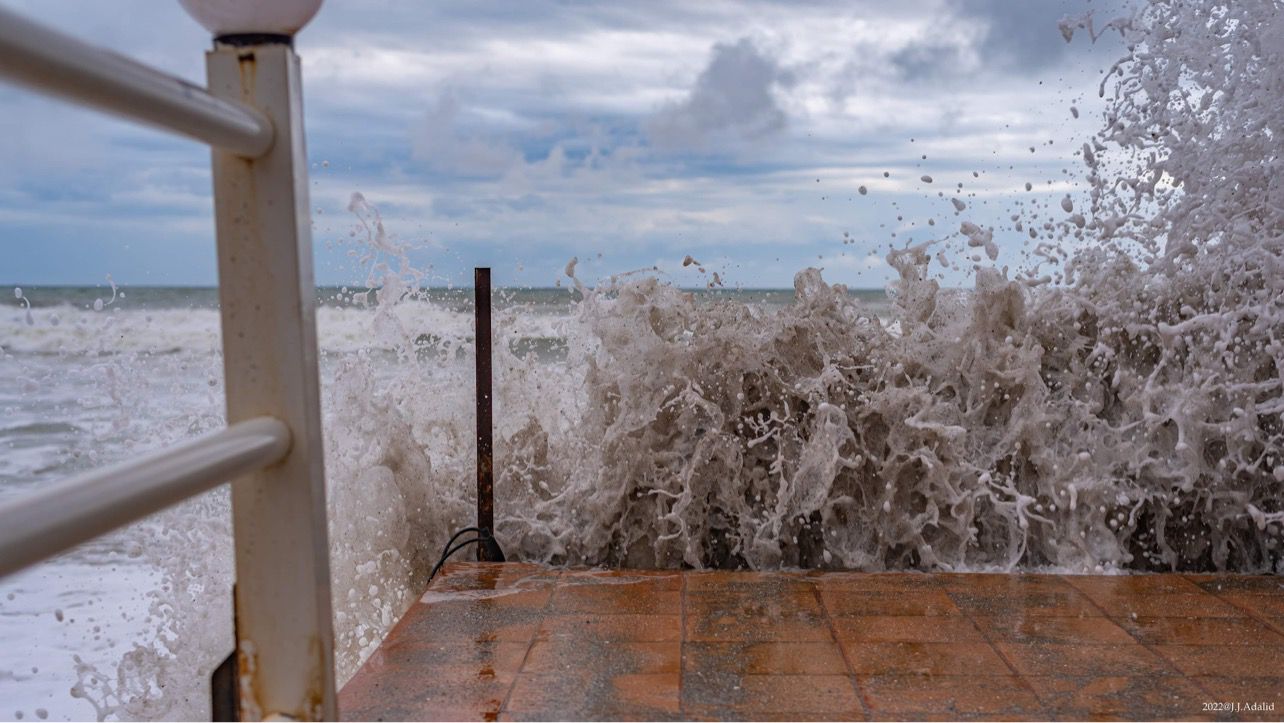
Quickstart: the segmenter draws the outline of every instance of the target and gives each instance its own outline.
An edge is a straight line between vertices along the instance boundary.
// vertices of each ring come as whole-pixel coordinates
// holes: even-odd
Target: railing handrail
[[[205,89],[105,49],[101,49],[0,7],[0,77],[126,118],[159,127],[245,157],[258,158],[273,145],[274,132],[271,122],[262,112],[248,105],[215,97]]]
[[[239,718],[337,719],[332,607],[311,236],[299,62],[288,36],[271,33],[218,38],[206,54],[207,90],[0,9],[0,76],[93,108],[165,128],[211,145],[227,429],[136,461],[88,474],[0,508],[0,575],[71,547],[232,478],[231,499],[236,575],[233,589],[236,647],[227,670],[233,685],[216,710],[234,710]]]
[[[136,458],[89,471],[0,505],[0,577],[16,571],[220,485],[239,475],[281,461],[290,449],[290,430],[280,421],[268,416],[229,425],[224,429]]]

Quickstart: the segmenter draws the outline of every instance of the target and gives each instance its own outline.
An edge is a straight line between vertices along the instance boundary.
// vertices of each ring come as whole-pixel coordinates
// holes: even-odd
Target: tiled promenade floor
[[[1040,575],[561,571],[525,564],[471,564],[451,565],[344,689],[339,702],[345,719],[751,719],[1284,719],[1284,578],[1181,575],[1090,577]],[[1241,705],[1239,712],[1218,712],[1207,704]],[[1251,702],[1273,706],[1273,710],[1243,710]]]

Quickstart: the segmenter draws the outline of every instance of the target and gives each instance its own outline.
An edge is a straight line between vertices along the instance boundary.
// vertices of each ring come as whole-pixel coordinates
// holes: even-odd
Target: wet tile
[[[452,641],[485,642],[530,642],[538,628],[544,609],[495,607],[479,604],[415,604],[390,634],[389,638],[428,645],[435,642]]]
[[[1216,676],[1190,678],[1194,682],[1208,693],[1202,700],[1218,710],[1228,710],[1241,720],[1284,720],[1284,673],[1280,677],[1241,677],[1237,678]]]
[[[1119,676],[1091,677],[1055,677],[1036,676],[1024,678],[1048,708],[1059,717],[1083,720],[1106,718],[1114,718],[1127,720],[1190,719],[1203,715],[1202,702],[1208,697],[1198,686],[1181,677]]]
[[[1249,618],[1227,618],[1143,617],[1119,619],[1118,623],[1140,642],[1147,644],[1195,644],[1232,646],[1255,645],[1284,645],[1284,636],[1259,621]]]
[[[814,591],[809,588],[804,590],[758,590],[750,588],[741,590],[734,590],[687,592],[685,601],[687,614],[703,615],[726,612],[746,617],[782,619],[804,614],[818,617],[822,615],[820,603]]]
[[[970,675],[977,676],[1010,675],[1011,670],[987,643],[870,643],[843,641],[842,645],[848,661],[858,676],[873,675]]]
[[[833,637],[827,622],[822,616],[808,613],[797,613],[773,617],[747,617],[732,611],[711,611],[701,615],[689,611],[685,621],[686,640],[694,642],[737,642],[764,641],[821,642],[832,641]]]
[[[512,611],[518,613],[525,611],[533,615],[541,613],[549,604],[553,591],[552,587],[533,590],[517,588],[497,590],[463,591],[444,592],[433,590],[427,592],[421,597],[416,606],[431,608],[438,614],[460,615],[465,614],[479,616],[494,612]]]
[[[1284,596],[1284,579],[1278,576],[1256,575],[1230,575],[1187,575],[1186,578],[1206,592],[1215,594],[1232,593],[1264,594],[1269,595]]]
[[[682,694],[684,710],[701,717],[724,717],[727,712],[745,719],[754,719],[760,714],[806,711],[813,713],[837,713],[853,719],[863,719],[863,713],[850,677],[843,675],[753,675],[737,676],[719,675],[705,676],[689,671],[683,678]]]
[[[368,675],[369,668],[363,669],[344,687],[338,700],[343,718],[351,720],[431,720],[449,719],[457,713],[476,712],[483,715],[469,716],[478,718],[497,715],[514,679],[512,674],[486,674],[466,668],[444,668],[424,669],[407,667],[396,669],[382,669],[378,675]]]
[[[1225,602],[1234,606],[1244,614],[1250,614],[1258,616],[1264,619],[1273,620],[1284,618],[1284,595],[1273,596],[1236,592],[1218,595],[1218,597]]]
[[[551,615],[545,618],[537,635],[538,639],[544,640],[560,638],[607,640],[618,641],[660,642],[681,641],[681,615],[645,615],[623,614],[615,615],[569,614],[565,615]]]
[[[1168,663],[1139,644],[1117,645],[1012,644],[996,642],[995,646],[1012,665],[1018,674],[1025,676],[1069,676],[1102,677],[1126,675],[1175,675],[1176,673]]]
[[[562,573],[558,570],[540,565],[521,563],[495,563],[461,562],[448,564],[433,581],[427,592],[433,594],[464,592],[483,594],[487,592],[499,592],[516,589],[527,590],[547,589],[556,584]]]
[[[1232,647],[1217,645],[1156,645],[1151,648],[1171,662],[1183,673],[1189,676],[1250,677],[1275,675],[1284,670],[1284,646],[1238,646]]]
[[[963,616],[848,616],[832,618],[836,636],[840,640],[860,642],[908,642],[931,643],[966,642],[984,643],[985,639],[972,621]]]
[[[1121,719],[1151,718],[1226,719],[1225,713],[1183,707],[1185,695],[1279,704],[1284,655],[1284,602],[1261,578],[1164,575],[1104,577],[969,574],[757,573],[583,570],[465,563],[450,566],[421,604],[416,604],[339,696],[345,717],[367,719],[701,719],[816,720],[873,717],[911,720],[1068,718]],[[847,671],[850,663],[872,707],[866,711]],[[1254,711],[1241,717],[1279,719],[1279,713]],[[1023,686],[1013,670],[1031,677]]]
[[[1016,616],[1099,617],[1103,614],[1086,596],[1067,585],[1063,588],[1000,592],[949,592],[950,597],[961,610],[972,616]]]
[[[898,615],[929,616],[960,615],[961,611],[948,594],[940,590],[916,590],[904,592],[852,592],[840,591],[823,591],[821,597],[827,613],[833,617],[848,616],[887,616]]]
[[[724,706],[703,706],[697,705],[694,713],[690,708],[684,711],[683,719],[697,721],[781,721],[785,722],[796,721],[839,721],[862,720],[859,713],[848,711],[821,712],[803,711],[772,712],[752,711]]]
[[[683,647],[685,671],[729,672],[739,675],[751,674],[772,675],[846,675],[848,671],[840,648],[834,643],[759,642],[747,643],[715,643],[689,642]]]
[[[480,669],[488,666],[491,670],[517,673],[529,648],[528,642],[505,642],[447,641],[427,642],[396,636],[383,644],[371,657],[368,666],[411,666],[419,668],[475,666]]]
[[[594,585],[621,585],[640,590],[653,591],[677,591],[683,588],[683,573],[675,571],[582,569],[564,571],[558,583],[563,586],[570,586],[587,584]]]
[[[989,639],[995,642],[1018,643],[1120,644],[1128,645],[1136,642],[1125,630],[1107,618],[1093,617],[1067,617],[1045,616],[1028,617],[1021,615],[1000,617],[977,616],[972,619]]]
[[[671,720],[679,717],[679,675],[675,673],[632,675],[612,675],[581,670],[579,674],[522,674],[517,678],[505,711],[518,720]]]
[[[1244,612],[1210,594],[1202,593],[1190,594],[1182,593],[1141,595],[1115,591],[1108,593],[1086,591],[1087,595],[1110,616],[1118,618],[1135,615],[1149,617],[1243,617]]]
[[[625,614],[681,614],[681,590],[652,590],[642,586],[603,584],[579,584],[558,587],[554,593],[551,608],[558,613]]]
[[[583,640],[557,639],[550,641],[537,641],[531,647],[522,670],[523,674],[571,672],[586,668],[607,672],[613,675],[678,673],[680,669],[681,657],[681,642],[591,641]]]
[[[894,675],[890,676],[861,676],[859,682],[873,718],[890,717],[900,718],[906,714],[931,713],[947,715],[983,715],[988,718],[1002,714],[1024,719],[1041,719],[1046,717],[1043,706],[1037,697],[1013,675],[981,677],[967,676]]]
[[[1061,578],[1080,591],[1103,596],[1125,595],[1172,594],[1176,593],[1197,594],[1202,592],[1195,583],[1180,575],[1168,574],[1137,574],[1131,575],[1101,576],[1097,575],[1066,575]]]
[[[1053,575],[1024,574],[966,573],[943,573],[933,576],[939,579],[940,587],[947,591],[962,591],[980,594],[1019,594],[1039,592],[1054,592],[1072,590],[1070,586],[1061,576]]]
[[[689,594],[700,593],[719,593],[741,591],[746,591],[762,595],[808,593],[812,590],[810,578],[804,575],[790,575],[785,573],[729,571],[694,571],[685,573],[686,590]]]
[[[804,578],[823,592],[899,592],[925,590],[939,590],[943,588],[943,575],[915,572],[876,573],[813,571]]]

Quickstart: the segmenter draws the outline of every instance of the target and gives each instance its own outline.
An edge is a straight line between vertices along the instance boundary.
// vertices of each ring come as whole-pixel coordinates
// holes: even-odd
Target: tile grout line
[[[511,701],[512,695],[529,659],[531,651],[536,643],[542,630],[549,611],[561,583],[562,572],[558,570],[556,581],[551,587],[548,600],[543,607],[537,624],[534,629],[523,656],[499,710],[500,715],[507,713]]]
[[[1209,591],[1186,575],[1182,574],[1181,578],[1197,586],[1205,594],[1243,613],[1250,619],[1265,625],[1268,629],[1284,634],[1284,629],[1278,628],[1268,620],[1258,617],[1253,610],[1242,606],[1213,592]],[[1216,700],[1216,695],[1202,684],[1199,676],[1183,676],[1208,696],[1210,700]],[[1252,720],[1236,715],[1235,720]],[[1217,646],[1225,648],[1229,646]]]
[[[1127,628],[1115,621],[1115,617],[1111,615],[1088,594],[1076,586],[1065,576],[1061,576],[1068,584],[1087,600],[1089,604],[1100,612],[1105,618],[1122,629],[1139,645],[1161,661],[1168,667],[1177,673],[1179,677],[1191,683],[1206,695],[1210,696],[1209,701],[1217,698],[1195,678],[1187,675],[1172,661],[1166,656],[1155,650]],[[1211,594],[1201,589],[1204,595],[1211,595]]]
[[[1212,596],[1216,599],[1242,612],[1245,616],[1258,622],[1264,625],[1271,630],[1284,635],[1284,626],[1278,626],[1264,616],[1262,617],[1252,609],[1239,604],[1232,600],[1224,598],[1218,593],[1207,591],[1200,585],[1185,575],[1181,577],[1199,587],[1204,593]]]
[[[679,623],[680,629],[679,671],[678,686],[678,701],[679,719],[687,720],[683,692],[687,658],[687,635],[686,631],[687,607],[687,571],[681,569],[679,573],[681,582],[680,589]]]
[[[1023,687],[1031,694],[1039,705],[1039,712],[1044,713],[1049,720],[1054,709],[1047,704],[1024,675],[1018,671],[1005,653],[1001,650],[967,610],[957,604],[947,589],[945,594],[991,649],[1008,668],[1019,683]],[[966,676],[970,678],[981,676]]]
[[[807,582],[819,606],[831,636],[831,640],[837,648],[846,669],[850,681],[857,695],[857,700],[861,707],[863,716],[867,720],[874,720],[871,711],[871,705],[868,700],[845,649],[838,637],[836,627],[828,610],[818,586],[811,580]]]

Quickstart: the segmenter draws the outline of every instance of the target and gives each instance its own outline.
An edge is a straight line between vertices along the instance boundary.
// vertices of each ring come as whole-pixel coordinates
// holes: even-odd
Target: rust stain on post
[[[477,526],[490,535],[494,533],[493,510],[493,442],[492,419],[492,352],[490,267],[475,268],[475,282],[476,412],[477,460],[476,474],[477,484]],[[478,561],[490,561],[486,551],[487,545],[477,545],[477,557]]]

